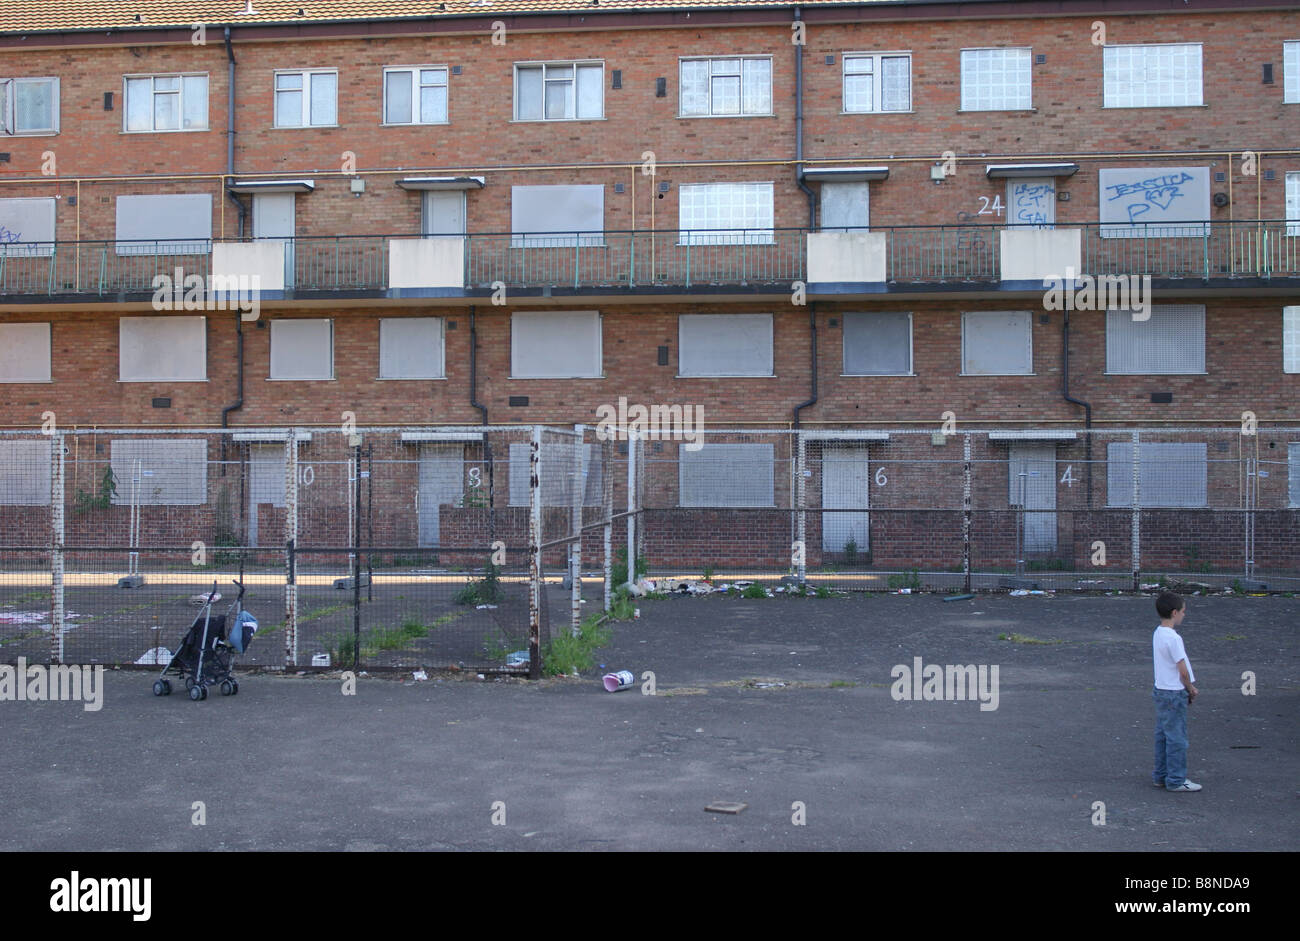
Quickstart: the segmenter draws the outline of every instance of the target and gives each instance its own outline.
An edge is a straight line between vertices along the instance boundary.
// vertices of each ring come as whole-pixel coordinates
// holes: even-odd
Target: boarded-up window
[[[1288,306],[1283,309],[1283,369],[1285,373],[1300,373],[1300,306]]]
[[[51,325],[47,323],[15,323],[11,324],[0,324],[0,382],[47,382],[51,380]]]
[[[0,505],[19,506],[49,506],[51,494],[51,439],[43,437],[39,439],[0,440]]]
[[[211,251],[212,220],[212,195],[205,194],[142,195],[118,196],[116,204],[116,253],[120,255],[143,254],[204,254]]]
[[[846,232],[852,230],[865,230],[869,225],[869,182],[823,182],[820,189],[820,206],[821,232]]]
[[[202,439],[114,439],[111,444],[111,464],[116,486],[113,504],[126,505],[137,502],[142,506],[179,505],[202,505],[206,499],[207,443]]]
[[[772,444],[707,444],[694,452],[683,448],[679,451],[679,469],[680,505],[686,507],[774,507],[774,449]]]
[[[332,321],[327,319],[287,319],[271,321],[270,379],[279,380],[329,380],[334,378],[333,369]]]
[[[442,318],[380,318],[380,379],[432,379],[445,377],[443,323]]]
[[[1107,310],[1107,373],[1144,375],[1165,374],[1197,374],[1205,372],[1205,307],[1201,305],[1152,305],[1149,320],[1135,320],[1133,311],[1126,310]]]
[[[206,318],[202,316],[162,316],[156,317],[121,318],[119,324],[119,380],[125,382],[148,381],[206,381]]]
[[[1290,442],[1288,446],[1289,478],[1289,503],[1292,508],[1300,507],[1300,442]]]
[[[1203,507],[1207,505],[1207,446],[1203,443],[1165,443],[1141,442],[1138,450],[1139,474],[1139,507]],[[1109,506],[1133,506],[1133,445],[1129,443],[1113,443],[1108,445],[1107,466],[1107,498]]]
[[[602,501],[603,471],[600,446],[590,444],[566,444],[545,442],[541,454],[541,485],[543,506],[575,506],[581,493],[581,503],[586,506],[600,505]],[[531,443],[515,442],[509,446],[509,502],[511,506],[528,506],[530,502],[530,465]]]
[[[845,375],[910,375],[912,371],[911,313],[870,312],[866,313],[846,313],[843,318],[843,370]]]
[[[559,185],[513,186],[511,196],[511,217],[512,247],[558,247],[580,245],[604,245],[603,184],[586,185]]]
[[[1210,218],[1210,180],[1208,167],[1103,168],[1098,171],[1100,234],[1101,238],[1202,238],[1207,232],[1209,223],[1199,224]]]
[[[963,313],[963,375],[1032,375],[1031,313],[1022,311],[981,311]]]
[[[681,377],[773,376],[773,319],[771,314],[707,314],[707,315],[679,315],[679,368]]]
[[[511,321],[511,378],[599,378],[602,374],[602,335],[600,314],[596,311],[515,312]]]
[[[25,255],[48,256],[54,252],[56,202],[53,197],[43,198],[0,198],[0,256]]]

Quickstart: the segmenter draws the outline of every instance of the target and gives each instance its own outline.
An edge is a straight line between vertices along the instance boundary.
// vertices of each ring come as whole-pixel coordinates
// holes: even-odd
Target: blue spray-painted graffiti
[[[20,241],[22,236],[20,232],[13,232],[3,225],[0,225],[0,242],[9,244]]]
[[[1182,184],[1193,181],[1194,177],[1184,171],[1152,177],[1143,180],[1113,185],[1105,188],[1114,194],[1106,196],[1108,201],[1129,200],[1121,204],[1126,212],[1130,221],[1135,221],[1156,207],[1163,211],[1169,209],[1175,201],[1185,195],[1181,188]]]
[[[1022,224],[1047,224],[1053,221],[1048,214],[1049,205],[1055,198],[1054,188],[1051,184],[1033,183],[1019,183],[1013,185],[1011,197],[1011,222]]]

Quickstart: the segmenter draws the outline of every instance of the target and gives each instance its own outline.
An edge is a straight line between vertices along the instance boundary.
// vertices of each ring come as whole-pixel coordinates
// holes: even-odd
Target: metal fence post
[[[529,678],[536,679],[540,678],[540,655],[542,570],[541,538],[542,534],[542,492],[540,484],[542,427],[536,424],[532,430],[530,445],[529,505],[530,509],[528,531],[529,557]]]
[[[804,585],[806,578],[806,477],[805,473],[806,463],[806,441],[802,431],[795,431],[797,438],[796,475],[797,539],[798,546],[796,574],[799,584]]]
[[[51,434],[51,516],[50,520],[51,552],[51,637],[50,656],[53,663],[63,663],[64,599],[64,539],[65,450],[63,434]],[[26,680],[19,678],[19,683]]]
[[[297,664],[297,608],[296,557],[295,553],[298,522],[298,472],[296,431],[291,428],[287,433],[285,444],[285,532],[286,554],[285,561],[286,571],[285,594],[285,666],[291,667]]]
[[[971,592],[971,551],[972,491],[972,451],[971,434],[964,434],[963,447],[964,474],[963,479],[963,516],[962,520],[963,564],[964,592]]]
[[[628,455],[627,516],[627,555],[626,578],[628,583],[635,582],[636,534],[637,523],[635,514],[637,501],[636,434],[635,429],[627,428]]]
[[[354,436],[353,484],[354,496],[354,520],[352,545],[353,605],[354,652],[354,669],[360,670],[360,589],[361,567],[360,557],[361,487],[361,445],[359,436]]]
[[[571,628],[573,636],[578,636],[581,619],[581,582],[582,542],[583,536],[582,523],[585,494],[586,472],[590,470],[586,459],[585,436],[585,427],[579,424],[574,427],[578,434],[575,455],[575,485],[572,489],[573,506],[571,510],[571,536],[576,538],[570,543],[569,563],[571,594]]]
[[[612,529],[613,503],[613,452],[612,441],[607,435],[602,444],[602,460],[603,464],[602,485],[602,504],[605,523],[603,529],[604,569],[604,596],[603,609],[606,613],[611,609],[613,588],[612,583]]]
[[[1134,430],[1131,436],[1132,458],[1132,480],[1131,553],[1132,587],[1135,591],[1139,589],[1140,573],[1140,431]]]

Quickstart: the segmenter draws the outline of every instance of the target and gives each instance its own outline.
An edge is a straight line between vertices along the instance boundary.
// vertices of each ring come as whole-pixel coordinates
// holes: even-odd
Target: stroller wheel
[[[192,690],[196,684],[194,678],[191,676],[186,676],[184,681],[187,690]]]
[[[171,690],[171,685],[169,681],[164,679],[154,681],[153,690],[155,696],[165,696],[170,694]]]
[[[237,681],[231,681],[232,688],[231,695],[237,695],[239,691],[239,685]]]
[[[189,689],[189,695],[192,701],[200,701],[206,698],[206,690],[204,686],[194,685]]]
[[[233,694],[234,690],[234,684],[229,680],[224,680],[220,685],[220,691],[223,696],[228,696]]]

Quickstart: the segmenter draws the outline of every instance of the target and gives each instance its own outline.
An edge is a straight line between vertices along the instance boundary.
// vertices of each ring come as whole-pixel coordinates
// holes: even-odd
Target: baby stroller
[[[239,590],[237,598],[225,614],[213,614],[212,607],[217,594],[215,582],[201,610],[190,627],[177,650],[152,686],[156,697],[171,694],[171,683],[166,677],[173,673],[183,678],[191,700],[200,701],[207,699],[207,688],[218,684],[222,695],[236,695],[240,686],[232,674],[232,651],[244,653],[257,628],[257,621],[241,605],[246,588],[238,581],[233,581]]]

